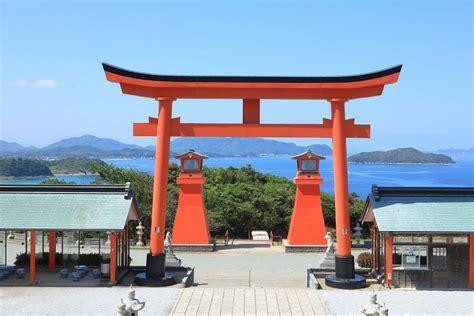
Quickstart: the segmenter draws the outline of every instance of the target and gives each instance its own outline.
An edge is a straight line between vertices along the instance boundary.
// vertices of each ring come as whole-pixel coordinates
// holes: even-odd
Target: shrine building
[[[398,288],[474,288],[474,188],[408,187],[379,187],[374,185],[367,199],[361,218],[361,222],[370,224],[372,228],[372,269],[383,276],[386,284]]]
[[[0,185],[0,277],[3,285],[15,282],[11,285],[40,284],[49,283],[48,276],[67,268],[71,274],[77,266],[84,265],[90,270],[100,268],[101,276],[97,280],[97,286],[104,282],[113,285],[126,274],[130,266],[130,243],[128,242],[131,230],[130,221],[138,221],[140,217],[137,204],[129,185],[59,185]],[[20,269],[25,272],[25,279],[11,277],[4,279],[5,273]],[[70,275],[60,284],[71,286],[73,281]],[[14,259],[18,262],[13,266]]]

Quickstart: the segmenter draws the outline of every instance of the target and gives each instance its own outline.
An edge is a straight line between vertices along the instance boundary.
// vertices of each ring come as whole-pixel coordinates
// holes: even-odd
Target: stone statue
[[[172,241],[171,243],[172,238],[171,233],[168,231],[165,236],[164,245],[164,247],[165,253],[169,253],[173,254],[174,253],[172,247]]]
[[[107,236],[107,242],[106,240],[105,245],[110,245],[111,243],[110,236],[111,232],[109,231],[106,232]]]
[[[337,248],[337,246],[333,239],[332,233],[331,232],[327,232],[324,238],[327,240],[327,248],[325,252],[325,256],[334,255],[335,252]]]
[[[335,259],[336,243],[334,242],[332,234],[329,232],[327,232],[324,238],[327,240],[327,249],[326,249],[324,258],[320,262],[320,268],[328,270],[334,270],[335,268]]]
[[[136,246],[144,246],[143,238],[144,232],[144,227],[140,221],[138,226],[136,227],[137,229],[138,240],[136,244]]]
[[[174,253],[172,246],[172,241],[171,243],[172,237],[171,232],[168,231],[165,236],[164,245],[164,251],[166,255],[166,261],[165,265],[168,267],[173,266],[173,267],[177,267],[181,266],[181,259],[178,259]]]

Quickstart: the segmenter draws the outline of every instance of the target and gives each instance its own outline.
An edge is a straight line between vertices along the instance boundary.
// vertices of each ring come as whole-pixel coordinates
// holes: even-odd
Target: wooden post
[[[35,259],[36,251],[36,231],[31,230],[33,231],[30,231],[30,283],[35,285],[36,281],[36,263]]]
[[[166,219],[166,205],[167,193],[168,171],[170,144],[170,136],[172,109],[172,105],[173,99],[167,98],[159,98],[159,112],[157,128],[156,143],[156,154],[154,178],[152,214],[150,250],[152,255],[164,253],[163,245]]]
[[[386,283],[388,286],[392,286],[393,271],[392,270],[392,252],[393,240],[393,236],[392,234],[388,234],[386,235],[385,250],[385,277]]]
[[[348,197],[348,183],[347,160],[346,146],[345,123],[345,100],[339,99],[332,99],[331,102],[332,109],[333,133],[333,153],[334,175],[334,185],[335,201],[337,248],[337,254],[340,256],[351,256],[350,226],[349,206]]]
[[[470,288],[474,288],[474,234],[470,234],[469,237],[469,284]]]
[[[117,237],[116,232],[111,232],[110,235],[110,284],[115,284],[116,282],[117,261]]]
[[[55,263],[56,255],[55,257],[56,249],[56,235],[55,231],[50,231],[49,234],[48,238],[49,240],[49,262],[48,264],[50,271],[54,272],[55,270]]]
[[[243,102],[243,123],[246,124],[259,124],[260,122],[260,100],[258,99],[244,99]]]

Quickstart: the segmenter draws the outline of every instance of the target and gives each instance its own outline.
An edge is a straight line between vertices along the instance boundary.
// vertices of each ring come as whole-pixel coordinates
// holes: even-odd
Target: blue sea
[[[349,174],[349,191],[357,193],[360,197],[365,198],[370,191],[372,184],[376,184],[380,186],[453,186],[474,187],[474,158],[468,157],[453,157],[457,164],[452,165],[373,165],[349,164],[348,168]],[[263,157],[259,158],[211,158],[205,161],[205,165],[212,167],[239,167],[250,164],[259,172],[273,174],[291,179],[295,176],[296,168],[296,162],[288,157]],[[154,159],[135,159],[133,160],[105,160],[105,162],[119,167],[132,168],[152,174],[154,167]],[[333,175],[333,163],[331,157],[321,162],[320,172],[324,182],[321,190],[332,194],[334,190]],[[94,181],[95,176],[57,176],[58,179],[84,184]],[[0,183],[18,184],[23,183],[37,183],[48,178],[0,180]]]

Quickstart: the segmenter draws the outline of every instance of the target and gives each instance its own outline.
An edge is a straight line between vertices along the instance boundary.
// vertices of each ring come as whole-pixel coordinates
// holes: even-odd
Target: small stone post
[[[377,294],[373,293],[372,292],[369,296],[369,302],[363,306],[360,310],[360,311],[363,315],[372,316],[388,316],[388,309],[384,305],[380,305],[377,301]]]
[[[126,311],[131,315],[138,316],[138,311],[142,310],[145,306],[145,302],[140,302],[135,296],[135,290],[131,284],[129,289],[128,292],[128,299],[126,303],[125,302],[126,307]]]
[[[140,302],[135,296],[135,290],[131,284],[129,289],[128,292],[128,299],[125,303],[122,298],[117,306],[117,311],[115,315],[113,316],[120,316],[124,315],[131,316],[138,316],[138,311],[142,310],[145,306],[145,302]]]
[[[138,226],[136,228],[137,230],[138,240],[136,244],[136,246],[144,246],[143,238],[144,232],[144,227],[140,221]]]
[[[126,309],[126,306],[122,299],[121,302],[117,304],[117,311],[114,316],[117,316],[128,315],[128,312],[124,309]]]

